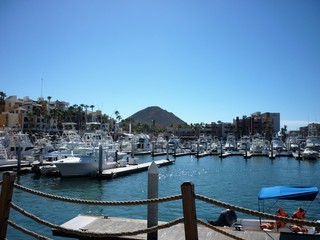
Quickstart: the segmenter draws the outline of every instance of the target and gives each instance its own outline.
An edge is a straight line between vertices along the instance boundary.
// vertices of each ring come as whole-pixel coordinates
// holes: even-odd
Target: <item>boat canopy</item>
[[[273,186],[275,187],[270,187],[262,188],[258,196],[259,201],[260,200],[271,199],[292,200],[296,200],[313,201],[316,197],[319,191],[317,187],[309,186]]]

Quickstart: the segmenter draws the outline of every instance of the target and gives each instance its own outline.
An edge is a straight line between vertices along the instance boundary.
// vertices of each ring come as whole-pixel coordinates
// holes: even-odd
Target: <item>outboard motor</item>
[[[229,226],[229,227],[233,225],[237,220],[237,218],[236,214],[233,210],[227,209],[223,211],[222,211],[218,219],[219,220],[213,221],[208,221],[211,225],[216,226]]]

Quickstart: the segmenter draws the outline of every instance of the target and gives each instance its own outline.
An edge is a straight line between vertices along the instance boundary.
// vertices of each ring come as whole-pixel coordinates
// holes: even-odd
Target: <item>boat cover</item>
[[[319,191],[317,187],[297,186],[275,186],[273,187],[262,188],[258,196],[258,200],[271,199],[293,200],[298,200],[313,201],[317,195]]]

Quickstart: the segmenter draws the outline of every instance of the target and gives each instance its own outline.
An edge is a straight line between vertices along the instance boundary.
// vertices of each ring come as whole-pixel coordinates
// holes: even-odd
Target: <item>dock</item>
[[[60,226],[62,227],[74,230],[79,230],[98,233],[112,233],[131,232],[146,229],[147,227],[147,221],[145,220],[121,218],[102,216],[97,216],[79,215]],[[265,239],[269,236],[274,240],[285,239],[280,237],[280,233],[276,232],[250,231],[249,230],[243,231],[238,231],[234,228],[228,227],[217,227],[221,230],[240,238],[248,240]],[[181,223],[171,227],[162,229],[158,231],[158,240],[185,240],[184,225],[185,224]],[[198,239],[201,240],[211,239],[220,240],[228,240],[232,238],[202,225],[199,223],[197,227],[198,231]],[[105,240],[130,240],[134,239],[139,240],[147,240],[147,234],[139,234],[141,235],[114,237],[104,237]],[[77,238],[76,234],[69,233],[67,234],[58,229],[51,229],[54,236]],[[89,237],[93,240],[99,238]],[[164,224],[163,222],[159,222],[158,225]]]
[[[134,173],[145,171],[148,169],[152,162],[148,162],[146,163],[139,164],[133,165],[128,165],[124,167],[121,167],[104,170],[101,174],[97,174],[97,178],[104,179],[109,179],[124,176]],[[158,161],[154,161],[158,167],[159,167],[172,164],[175,161],[169,160],[156,160]]]

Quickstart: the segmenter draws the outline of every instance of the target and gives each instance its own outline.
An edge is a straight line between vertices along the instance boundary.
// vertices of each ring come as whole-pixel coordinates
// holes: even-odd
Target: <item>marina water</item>
[[[319,186],[320,161],[314,160],[298,160],[288,157],[283,157],[272,159],[265,157],[253,157],[245,160],[242,156],[234,156],[221,159],[217,156],[207,156],[199,159],[194,156],[177,157],[174,164],[159,168],[159,197],[163,197],[181,194],[180,185],[186,181],[194,182],[196,195],[198,194],[234,205],[258,211],[258,200],[257,196],[261,188],[278,185],[311,186]],[[26,187],[52,194],[67,197],[80,199],[106,201],[120,201],[139,200],[147,198],[147,171],[109,180],[101,180],[86,178],[36,177],[32,174],[17,176],[16,183]],[[60,225],[80,214],[129,218],[138,219],[147,219],[147,205],[129,206],[106,206],[84,205],[63,202],[49,199],[34,195],[15,189],[13,196],[13,202],[27,211],[54,224]],[[312,204],[308,202],[284,201],[277,202],[271,201],[265,202],[265,209],[272,213],[281,206],[291,215],[299,206],[307,210],[307,220],[320,219],[320,213],[319,202],[317,198]],[[52,236],[51,229],[23,216],[11,208],[10,220],[31,230],[53,239],[67,239],[60,237]],[[159,221],[169,221],[183,217],[181,200],[159,204]],[[204,220],[216,220],[223,209],[197,200],[196,204],[197,218]],[[7,239],[11,240],[22,239],[33,239],[8,225]],[[156,160],[165,159],[166,156],[153,157],[145,155],[138,157],[140,163]],[[250,216],[237,213],[238,218],[252,218]]]

